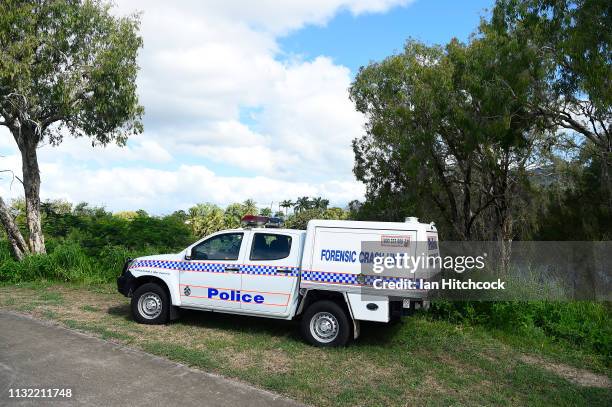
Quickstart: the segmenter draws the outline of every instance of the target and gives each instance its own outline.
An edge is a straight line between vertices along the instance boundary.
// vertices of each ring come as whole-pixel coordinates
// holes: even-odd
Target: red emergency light
[[[253,215],[245,215],[241,220],[241,224],[246,227],[259,227],[263,226],[267,224],[269,220],[269,217],[265,216]]]

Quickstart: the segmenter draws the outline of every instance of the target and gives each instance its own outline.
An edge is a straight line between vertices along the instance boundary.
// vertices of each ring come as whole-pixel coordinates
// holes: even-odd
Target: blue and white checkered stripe
[[[257,275],[277,275],[277,266],[253,265],[240,265],[240,271],[242,274]],[[296,267],[292,268],[289,268],[291,272],[283,273],[281,274],[285,276],[289,276],[298,277],[300,269]],[[286,269],[288,268],[282,267],[278,267],[281,268]]]
[[[344,284],[349,284],[354,285],[359,284],[357,274],[337,273],[326,272],[316,271],[302,271],[302,279],[307,282],[335,283]]]
[[[303,282],[330,283],[352,285],[373,285],[374,280],[379,279],[389,282],[398,282],[402,279],[399,277],[383,277],[371,275],[363,275],[347,273],[339,273],[303,270],[301,274]],[[186,271],[224,273],[226,267],[236,267],[236,264],[224,263],[208,263],[175,261],[153,260],[137,260],[130,265],[130,269],[146,267],[180,270]],[[255,265],[239,265],[240,273],[251,275],[272,275],[298,277],[301,270],[297,267],[290,268],[291,271],[287,273],[277,273],[277,266]]]
[[[162,268],[189,271],[196,271],[220,273],[225,272],[225,267],[236,267],[236,264],[222,263],[205,263],[195,262],[173,261],[147,260],[139,260],[134,262],[130,265],[130,269],[144,267]],[[290,268],[291,271],[287,273],[277,274],[277,266],[251,265],[238,265],[242,274],[261,275],[274,275],[291,276],[295,277],[299,275],[299,267]]]
[[[214,263],[203,263],[191,262],[175,261],[153,260],[137,260],[130,265],[130,269],[135,268],[147,267],[178,270],[193,271],[197,271],[216,272],[220,273],[224,272],[225,267],[232,266],[228,264]]]
[[[302,280],[306,282],[329,283],[366,286],[372,286],[375,280],[381,280],[385,282],[399,282],[403,279],[400,277],[385,277],[370,275],[365,275],[327,272],[315,271],[302,271]]]

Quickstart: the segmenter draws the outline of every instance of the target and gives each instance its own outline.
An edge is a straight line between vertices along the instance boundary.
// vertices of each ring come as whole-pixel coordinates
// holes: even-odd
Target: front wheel
[[[156,284],[152,283],[146,283],[139,287],[134,293],[131,302],[132,314],[137,322],[145,324],[165,324],[168,320],[170,303],[167,294],[163,288]]]
[[[312,345],[320,347],[332,347],[343,346],[347,344],[350,338],[351,331],[349,318],[343,308],[333,301],[322,300],[314,303],[307,309],[302,318],[301,323],[301,329],[303,337]]]

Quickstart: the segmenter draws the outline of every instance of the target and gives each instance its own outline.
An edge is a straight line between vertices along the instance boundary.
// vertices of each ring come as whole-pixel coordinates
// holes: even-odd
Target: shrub
[[[98,254],[93,256],[88,254],[86,250],[76,242],[68,240],[57,242],[48,245],[48,254],[28,256],[21,263],[12,259],[6,242],[0,242],[0,278],[0,282],[15,283],[40,280],[85,283],[97,283],[112,282],[119,274],[126,259],[155,253],[164,252],[161,248],[146,247],[139,250],[129,250],[121,246],[108,245],[100,249]]]
[[[569,343],[576,347],[588,350],[603,356],[608,364],[612,361],[612,321],[609,305],[605,303],[589,302],[585,301],[565,302],[536,301],[530,302],[513,301],[493,302],[461,302],[437,301],[432,304],[431,310],[434,317],[457,323],[481,325],[510,332],[529,334],[540,331],[554,341],[561,341]]]

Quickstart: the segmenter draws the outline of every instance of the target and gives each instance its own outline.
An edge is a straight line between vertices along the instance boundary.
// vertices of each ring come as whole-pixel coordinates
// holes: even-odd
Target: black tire
[[[131,302],[131,309],[134,320],[143,324],[165,324],[169,318],[169,309],[171,305],[167,294],[165,290],[157,284],[153,283],[145,283],[134,292]],[[152,301],[150,307],[147,307],[146,301]]]
[[[352,332],[350,319],[344,309],[335,302],[327,300],[322,300],[314,303],[309,306],[303,315],[301,321],[301,333],[305,340],[312,345],[319,347],[333,347],[344,346],[349,342]],[[317,328],[317,320],[320,321],[326,326],[335,324],[337,330],[335,334],[332,332],[329,337],[324,339],[322,335],[317,335],[316,332],[325,333]]]

